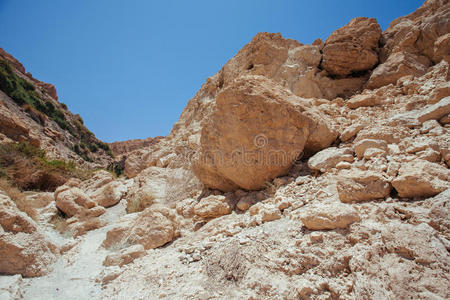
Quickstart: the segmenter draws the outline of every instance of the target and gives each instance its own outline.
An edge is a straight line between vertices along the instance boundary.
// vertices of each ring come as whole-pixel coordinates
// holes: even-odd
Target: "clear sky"
[[[0,46],[17,58],[37,79],[55,84],[60,100],[68,105],[70,110],[82,116],[88,128],[104,141],[108,142],[168,134],[189,99],[193,97],[206,78],[214,74],[258,32],[279,32],[285,37],[295,39],[303,43],[310,43],[317,38],[326,39],[332,31],[347,24],[352,18],[360,16],[375,17],[384,31],[393,19],[410,13],[422,4],[423,0],[273,0],[177,1],[167,0],[153,1],[145,0],[0,0]]]

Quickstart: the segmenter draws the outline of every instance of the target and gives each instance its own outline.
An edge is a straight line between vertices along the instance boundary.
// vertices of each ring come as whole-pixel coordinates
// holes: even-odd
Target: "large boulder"
[[[64,222],[66,226],[65,230],[72,233],[75,237],[86,233],[87,231],[99,228],[105,225],[105,222],[98,217],[106,212],[106,209],[102,206],[97,205],[84,191],[79,188],[83,186],[78,179],[70,179],[64,185],[59,187],[54,193],[56,207],[64,213],[67,218]]]
[[[429,197],[434,196],[447,189],[450,185],[450,171],[445,167],[441,165],[420,159],[416,159],[401,166],[399,170],[398,175],[392,182],[392,184],[397,191],[400,197],[406,197],[410,198],[415,197]]]
[[[286,173],[308,143],[313,150],[321,145],[325,147],[332,143],[337,135],[321,122],[316,113],[309,109],[307,101],[288,92],[264,77],[258,76],[246,76],[237,79],[217,96],[214,108],[203,122],[200,143],[200,149],[194,159],[193,169],[198,178],[208,187],[225,191],[241,188],[249,190],[261,189],[269,180]]]
[[[54,193],[55,197],[56,206],[69,217],[77,216],[97,216],[102,214],[106,211],[102,208],[98,207],[94,201],[92,201],[90,197],[75,185],[78,184],[76,180],[69,180],[66,184],[58,188]]]
[[[122,249],[132,245],[141,244],[146,250],[156,248],[162,246],[171,241],[179,235],[178,228],[178,222],[174,211],[166,207],[159,205],[154,205],[137,214],[131,215],[127,215],[124,219],[119,221],[117,225],[107,232],[106,238],[103,242],[103,246],[107,248],[115,247],[114,248]]]
[[[113,181],[114,177],[111,173],[104,170],[99,170],[94,173],[90,178],[76,185],[77,186],[86,193],[90,194],[96,191],[107,184]]]
[[[128,190],[128,186],[120,181],[116,180],[108,183],[95,191],[90,195],[91,199],[100,206],[105,207],[110,207],[115,205],[120,202],[120,201],[126,194]]]
[[[323,57],[321,65],[326,70],[332,75],[341,76],[346,76],[356,72],[366,71],[372,69],[378,62],[378,56],[377,52],[380,36],[381,38],[381,29],[375,18],[369,18],[361,17],[354,19],[347,25],[333,32],[326,41],[323,50]]]
[[[52,270],[52,265],[57,259],[58,248],[45,237],[40,231],[36,223],[24,213],[19,210],[16,205],[7,195],[0,191],[0,274],[20,274],[25,277],[30,277],[43,276]]]

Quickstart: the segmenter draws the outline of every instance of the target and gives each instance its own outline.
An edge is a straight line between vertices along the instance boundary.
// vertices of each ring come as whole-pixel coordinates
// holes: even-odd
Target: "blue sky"
[[[102,140],[107,142],[168,134],[189,99],[193,97],[206,78],[214,74],[259,31],[279,32],[285,37],[295,39],[303,43],[310,43],[317,38],[326,39],[332,31],[347,24],[352,18],[360,16],[375,17],[384,31],[393,19],[410,13],[422,4],[423,0],[379,0],[375,1],[325,0],[281,0],[277,1],[257,0],[198,1],[102,0],[0,0],[0,46],[17,58],[37,79],[55,84],[60,100],[68,105],[70,110],[82,116],[88,128]]]

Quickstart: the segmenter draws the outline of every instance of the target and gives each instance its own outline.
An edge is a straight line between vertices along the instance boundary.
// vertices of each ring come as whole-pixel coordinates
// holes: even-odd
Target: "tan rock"
[[[391,190],[391,186],[389,182],[379,174],[372,171],[362,171],[353,169],[351,170],[342,171],[338,174],[337,183],[337,190],[341,201],[346,203],[349,202],[356,202],[373,200],[378,199],[382,199],[388,196]]]
[[[448,22],[448,9],[449,5],[446,0],[431,0],[423,3],[423,5],[414,12],[408,15],[392,21],[389,27],[383,34],[384,39],[386,44],[383,49],[384,56],[400,51],[406,51],[420,54],[430,58],[433,62],[438,63],[443,57],[439,54],[440,50],[445,50],[445,46],[441,47],[440,44],[446,40],[445,35],[448,34],[449,27]]]
[[[324,149],[328,147],[336,140],[338,136],[338,132],[334,131],[331,127],[333,120],[329,118],[324,118],[324,116],[319,113],[310,112],[306,112],[307,115],[311,117],[314,121],[310,126],[309,135],[304,148],[304,152],[308,154],[313,154]]]
[[[377,55],[378,42],[381,36],[381,30],[375,19],[371,18],[355,18],[347,25],[333,32],[325,42],[323,50],[323,59],[321,64],[323,68],[333,75],[345,76],[355,72],[359,72],[372,69],[378,62],[378,53]]]
[[[330,169],[335,168],[338,163],[343,162],[354,162],[353,151],[349,148],[342,148],[330,147],[317,153],[312,157],[308,161],[308,166],[313,170],[317,170],[323,172],[329,171]]]
[[[261,210],[260,208],[259,214],[261,218],[261,222],[264,223],[273,221],[277,220],[281,218],[281,214],[279,209],[276,207],[268,206],[264,206]]]
[[[443,83],[442,83],[434,87],[429,95],[428,102],[430,104],[434,104],[438,102],[442,99],[446,97],[450,96],[450,82],[448,81]]]
[[[440,231],[446,232],[450,232],[450,220],[448,217],[450,214],[450,208],[449,204],[450,194],[450,189],[446,189],[446,190],[440,193],[434,197],[426,201],[431,201],[432,205],[430,209],[429,214],[431,221],[428,223],[433,227]]]
[[[40,141],[33,137],[30,132],[30,129],[24,121],[23,121],[5,105],[0,101],[0,126],[1,132],[9,138],[15,141],[27,141],[35,146],[40,147]],[[0,90],[0,95],[4,94]]]
[[[353,142],[355,144],[365,139],[374,140],[383,140],[388,144],[399,143],[404,135],[401,128],[391,126],[379,125],[378,124],[375,126],[373,125],[365,127],[365,128],[359,131],[356,137]]]
[[[450,149],[441,149],[441,155],[444,161],[446,162],[447,166],[450,166]]]
[[[127,186],[122,183],[123,182],[117,181],[112,181],[101,187],[91,194],[91,199],[98,205],[105,207],[110,207],[115,205],[120,202],[120,201],[126,194],[128,190]]]
[[[348,127],[341,133],[340,138],[341,141],[344,142],[348,141],[354,137],[360,130],[364,128],[364,125],[360,124],[352,124],[352,125]]]
[[[302,100],[287,92],[263,77],[257,76],[240,78],[217,96],[214,112],[204,121],[201,139],[201,148],[194,162],[194,172],[201,181],[208,187],[225,191],[235,190],[239,188],[250,190],[260,189],[270,180],[286,173],[292,164],[300,154],[306,143],[312,129],[317,136],[330,136],[335,137],[325,125],[318,127],[315,121],[304,113],[305,106],[301,105]],[[313,139],[310,143],[315,145],[318,139]]]
[[[183,216],[187,218],[190,218],[194,216],[194,210],[195,204],[198,202],[194,199],[192,198],[189,198],[185,199],[176,203],[176,209],[178,214]]]
[[[425,74],[430,64],[429,60],[425,57],[406,52],[398,52],[389,56],[389,58],[383,63],[378,66],[373,72],[367,84],[367,88],[373,89],[388,85],[389,84],[396,84],[397,80],[405,76],[411,75],[417,77],[419,77]]]
[[[139,139],[129,140],[117,142],[109,143],[109,145],[114,155],[117,155],[115,156],[126,154],[130,152],[150,146],[155,144],[159,142],[163,137],[159,136],[155,137],[156,138],[149,137],[145,139]]]
[[[36,223],[24,213],[20,211],[12,200],[1,191],[0,193],[0,273],[5,274],[20,274],[25,277],[31,277],[42,276],[52,271],[52,265],[57,260],[57,256],[59,252],[58,248],[48,240],[46,236],[41,233]]]
[[[370,159],[386,155],[386,151],[384,149],[374,148],[369,148],[364,151],[364,157],[366,160],[370,160]]]
[[[447,61],[450,61],[449,55],[450,51],[450,33],[448,33],[443,35],[436,39],[434,43],[434,55],[433,59],[435,62],[439,62],[443,59]]]
[[[62,186],[55,191],[55,196],[56,206],[68,216],[70,217],[82,214],[86,211],[92,208],[96,205],[83,191],[76,187],[69,188],[66,186]]]
[[[366,107],[380,105],[383,99],[375,94],[359,94],[361,95],[356,95],[350,99],[346,101],[346,104],[349,108],[354,109],[361,107]]]
[[[336,169],[340,169],[338,170],[345,169],[350,169],[352,166],[352,164],[348,162],[342,161],[344,162],[340,162],[336,165]]]
[[[418,10],[407,16],[401,17],[391,22],[390,26],[383,34],[383,39],[385,44],[380,53],[382,63],[374,70],[367,85],[370,88],[375,88],[392,83],[394,84],[401,77],[407,75],[412,75],[416,77],[423,75],[432,62],[437,63],[442,59],[446,59],[444,52],[449,47],[445,43],[449,29],[448,20],[448,9],[449,5],[447,1],[435,0],[431,0],[425,2]]]
[[[231,213],[232,209],[225,196],[217,195],[211,195],[200,200],[194,207],[194,212],[197,217],[204,219],[210,219],[219,217]]]
[[[418,158],[431,162],[440,162],[441,158],[441,156],[440,152],[430,148],[430,149],[423,150],[416,153],[416,154],[418,157]]]
[[[444,116],[450,114],[450,96],[449,96],[442,99],[437,103],[426,107],[418,112],[417,113],[416,117],[419,122],[422,123],[429,120],[438,120]]]
[[[90,194],[96,191],[107,184],[113,181],[114,177],[111,173],[104,170],[99,170],[94,173],[91,178],[82,182],[78,185],[76,186],[78,187],[85,192],[85,193]]]
[[[449,124],[450,124],[450,115],[447,115],[443,117],[439,120],[440,123],[444,125]]]
[[[371,148],[374,149],[379,149],[385,152],[387,151],[388,147],[387,148],[387,143],[383,140],[382,140],[363,139],[354,144],[354,149],[355,153],[358,158],[359,159],[363,158],[366,151]]]
[[[104,259],[103,264],[105,266],[117,266],[121,267],[128,264],[132,263],[135,259],[142,257],[146,255],[146,251],[142,245],[138,244],[139,245],[133,245],[127,248],[123,249],[121,249],[118,253],[114,253],[109,255]]]
[[[145,168],[146,163],[143,159],[143,157],[139,150],[133,155],[128,155],[126,159],[124,165],[124,172],[127,177],[132,178],[134,177]]]
[[[111,266],[113,267],[109,267],[102,270],[96,279],[96,282],[101,283],[103,287],[104,286],[105,286],[117,278],[125,271],[118,266]]]
[[[250,196],[245,196],[240,199],[237,203],[236,206],[239,210],[244,211],[248,210],[250,207],[251,206],[256,203],[257,200],[253,197],[249,195]]]
[[[127,207],[127,212],[138,212],[155,203],[159,203],[165,205],[173,205],[187,198],[197,198],[201,192],[203,186],[194,174],[189,170],[182,168],[162,168],[153,166],[145,169],[139,174],[135,178],[126,195]]]
[[[305,227],[311,230],[323,230],[342,229],[346,228],[351,224],[360,220],[359,216],[355,209],[351,206],[347,204],[337,203],[323,203],[318,205],[313,206],[305,207],[300,218],[303,223]]]
[[[130,245],[140,244],[147,250],[159,247],[171,241],[179,235],[178,228],[178,222],[175,214],[172,210],[162,206],[154,205],[137,214],[132,215],[123,219],[114,227],[108,231],[105,239],[102,245],[106,248],[110,248],[112,247],[121,249]]]
[[[249,212],[249,214],[252,218],[252,222],[249,224],[260,224],[277,220],[281,218],[281,214],[280,209],[276,206],[279,206],[272,203],[266,203],[260,202],[250,207]]]
[[[418,159],[417,159],[410,162],[404,163],[399,170],[398,175],[392,182],[392,184],[397,191],[399,196],[411,198],[416,197],[431,197],[445,190],[449,187],[450,177],[450,171],[446,168],[438,164]]]

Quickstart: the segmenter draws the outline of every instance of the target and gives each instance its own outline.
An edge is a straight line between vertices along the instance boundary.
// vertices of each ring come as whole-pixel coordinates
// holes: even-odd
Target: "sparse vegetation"
[[[31,118],[43,126],[45,126],[47,119],[47,117],[41,112],[37,110],[32,106],[28,104],[26,104],[22,106],[23,111],[27,113]]]
[[[27,143],[12,143],[0,145],[0,176],[6,179],[14,186],[22,190],[52,191],[64,183],[69,177],[76,177],[82,179],[86,179],[91,171],[87,171],[80,168],[72,161],[56,160],[51,160],[47,158],[44,151]]]
[[[40,97],[33,84],[15,74],[8,62],[2,60],[0,63],[0,89],[6,93],[10,97],[20,106],[27,105],[44,114],[57,123],[62,129],[70,131],[73,129],[66,119],[64,113],[49,100],[42,100]]]
[[[112,166],[112,172],[118,177],[119,177],[123,174],[125,170],[124,165],[119,162],[114,162]]]
[[[61,103],[59,107],[48,99],[43,99],[36,89],[34,85],[15,73],[7,61],[0,60],[0,89],[4,92],[19,105],[23,107],[21,108],[30,115],[30,117],[42,125],[45,125],[47,118],[52,120],[57,123],[60,128],[67,131],[74,136],[80,138],[80,144],[87,146],[82,149],[74,147],[75,152],[87,161],[92,161],[89,155],[90,152],[95,153],[100,149],[104,150],[107,155],[114,157],[108,145],[97,140],[92,132],[91,132],[84,126],[84,122],[80,115],[76,115],[72,125],[67,119],[64,110],[67,110],[67,105]]]
[[[56,231],[57,231],[64,236],[69,238],[73,236],[73,234],[69,229],[69,227],[67,223],[67,219],[63,212],[59,210],[58,210],[57,214],[53,215],[50,221],[51,225],[52,224]]]

